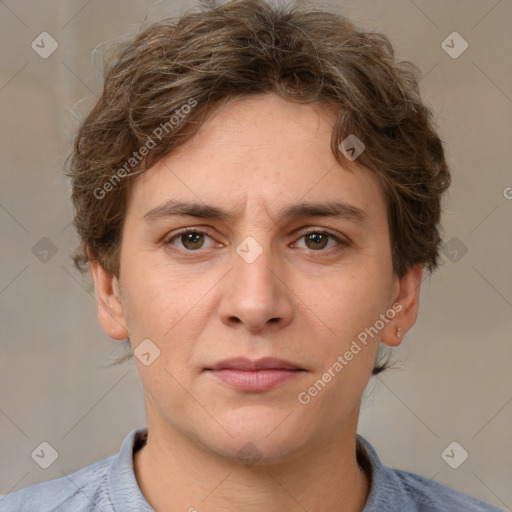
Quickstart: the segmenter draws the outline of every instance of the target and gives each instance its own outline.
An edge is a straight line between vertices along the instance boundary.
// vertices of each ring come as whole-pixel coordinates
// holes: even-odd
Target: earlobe
[[[417,317],[419,306],[420,285],[423,271],[423,267],[420,263],[410,268],[406,275],[399,279],[399,289],[398,296],[396,296],[392,307],[396,314],[394,318],[385,327],[382,333],[381,341],[385,344],[394,347],[400,345],[407,331],[411,329],[415,322]]]
[[[105,270],[100,263],[97,258],[92,258],[88,250],[89,258],[89,267],[95,283],[96,295],[98,306],[98,316],[99,322],[106,335],[113,339],[120,340],[128,339],[129,335],[126,325],[120,294],[119,285],[117,278]]]

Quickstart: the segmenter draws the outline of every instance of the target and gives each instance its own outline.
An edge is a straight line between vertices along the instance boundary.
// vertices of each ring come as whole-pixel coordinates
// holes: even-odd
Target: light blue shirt
[[[133,463],[133,453],[144,445],[148,428],[140,428],[132,431],[125,438],[118,454],[102,460],[65,477],[33,485],[9,494],[0,498],[0,512],[131,512],[135,511],[154,512],[142,493],[135,478]],[[384,466],[380,461],[374,449],[362,436],[357,435],[359,456],[366,458],[366,467],[371,473],[372,482],[367,502],[363,512],[503,512],[504,511],[417,474]]]

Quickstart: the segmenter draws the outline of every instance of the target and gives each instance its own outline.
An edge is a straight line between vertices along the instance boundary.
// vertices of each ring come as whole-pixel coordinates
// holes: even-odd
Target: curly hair
[[[365,148],[357,160],[376,173],[386,195],[393,270],[397,277],[403,277],[413,265],[421,263],[431,272],[437,267],[441,242],[440,225],[442,195],[450,185],[450,176],[441,141],[435,130],[432,113],[419,96],[419,68],[409,62],[396,60],[390,40],[381,33],[365,31],[343,16],[296,1],[286,6],[269,4],[263,0],[235,0],[221,5],[213,0],[204,2],[177,18],[166,18],[147,27],[132,40],[119,46],[114,58],[106,64],[103,93],[80,127],[68,163],[67,175],[72,178],[72,199],[75,211],[74,224],[81,241],[73,260],[82,271],[88,264],[87,248],[111,275],[119,276],[119,253],[129,188],[134,176],[146,170],[191,138],[217,108],[227,101],[271,92],[296,103],[324,102],[338,114],[331,138],[331,149],[339,164],[348,164],[340,143],[351,133],[364,142]],[[386,366],[378,363],[373,373],[381,372]]]

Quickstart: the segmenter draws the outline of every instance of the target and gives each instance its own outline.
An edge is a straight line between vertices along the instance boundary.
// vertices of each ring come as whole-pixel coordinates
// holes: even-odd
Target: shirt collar
[[[373,446],[365,439],[361,435],[357,434],[356,442],[358,462],[366,471],[370,478],[370,491],[363,512],[376,512],[386,510],[394,510],[399,511],[404,510],[408,504],[406,498],[402,492],[400,492],[401,482],[392,469],[382,464]]]
[[[129,510],[134,510],[146,512],[154,512],[154,510],[149,504],[142,493],[136,480],[133,462],[134,449],[136,451],[144,445],[147,438],[147,427],[142,427],[131,431],[125,438],[122,444],[119,454],[114,458],[109,470],[108,476],[110,495],[114,508],[118,512],[125,512]]]

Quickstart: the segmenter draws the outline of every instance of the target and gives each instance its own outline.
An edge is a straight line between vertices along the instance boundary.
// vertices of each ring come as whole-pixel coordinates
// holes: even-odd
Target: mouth
[[[289,361],[281,359],[269,357],[253,360],[241,357],[224,360],[219,362],[210,367],[205,368],[205,370],[236,370],[247,371],[270,370],[287,370],[292,371],[297,370],[306,371],[298,365]]]
[[[269,390],[279,385],[294,379],[308,371],[296,364],[285,360],[274,358],[264,358],[256,360],[252,360],[245,358],[235,358],[222,361],[210,367],[205,368],[205,370],[224,383],[241,391],[252,392],[259,392]]]

